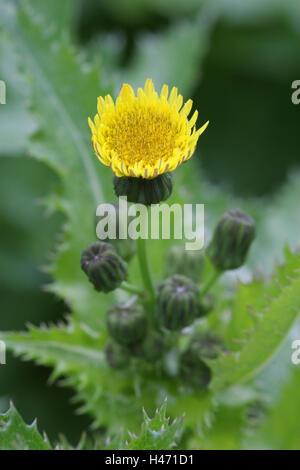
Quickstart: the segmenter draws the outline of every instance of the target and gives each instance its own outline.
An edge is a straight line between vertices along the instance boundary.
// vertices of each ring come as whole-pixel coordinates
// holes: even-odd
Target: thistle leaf
[[[249,431],[244,440],[244,447],[250,449],[272,449],[299,450],[300,443],[299,430],[300,415],[298,403],[299,401],[300,371],[298,367],[294,365],[291,372],[289,380],[281,388],[279,397],[267,411],[265,418],[261,423],[260,427],[256,429],[254,433]]]
[[[95,113],[97,95],[107,92],[100,84],[99,70],[96,64],[88,66],[72,47],[64,35],[52,25],[46,24],[42,16],[37,14],[35,2],[23,1],[14,16],[13,8],[10,14],[10,20],[5,26],[12,38],[19,62],[26,74],[31,77],[32,107],[39,130],[32,139],[29,150],[31,154],[56,170],[60,176],[62,183],[59,194],[47,201],[51,206],[51,210],[55,209],[63,212],[67,217],[62,241],[56,249],[57,255],[48,270],[56,280],[47,288],[64,299],[73,309],[75,316],[80,319],[85,318],[86,322],[95,325],[99,317],[99,305],[107,306],[107,297],[96,294],[85,278],[79,267],[81,251],[90,243],[95,240],[94,215],[97,205],[103,202],[105,189],[111,195],[110,180],[107,176],[108,169],[98,163],[93,153],[90,142],[90,133],[86,119]]]
[[[178,445],[182,431],[182,425],[183,417],[179,419],[175,418],[171,423],[170,418],[166,418],[167,401],[165,400],[164,404],[160,408],[156,410],[154,417],[151,420],[144,409],[144,420],[140,435],[136,436],[130,433],[130,437],[131,439],[129,443],[125,448],[127,450],[136,450],[140,449],[147,450],[167,450],[176,448]]]
[[[37,428],[36,420],[30,425],[26,425],[13,404],[11,404],[9,410],[5,413],[0,415],[0,450],[51,450],[51,446],[46,436],[42,437]]]
[[[190,425],[200,425],[202,421],[206,419],[207,414],[213,407],[212,399],[210,393],[202,393],[200,396],[198,391],[180,390],[176,383],[150,366],[143,369],[129,368],[124,371],[113,370],[107,365],[103,351],[103,344],[107,335],[92,330],[86,325],[73,322],[68,325],[63,325],[59,327],[49,327],[37,328],[30,325],[28,333],[0,333],[0,339],[6,342],[6,347],[25,360],[35,360],[37,363],[52,367],[53,371],[50,377],[51,382],[62,379],[60,384],[72,387],[77,391],[74,400],[80,407],[78,412],[91,414],[94,418],[94,428],[105,425],[111,435],[125,429],[131,429],[133,433],[138,431],[142,415],[141,411],[143,407],[153,411],[161,402],[162,394],[168,397],[169,403],[169,412],[174,416],[186,413],[185,424]]]
[[[243,296],[245,304],[240,304],[240,310],[235,310],[235,316],[244,315],[244,310],[248,308],[249,314],[252,318],[252,329],[244,332],[243,337],[237,339],[239,346],[238,350],[220,357],[214,361],[209,361],[213,371],[213,379],[211,383],[211,389],[217,391],[231,386],[237,383],[246,381],[254,377],[276,353],[292,327],[300,311],[300,274],[299,270],[300,262],[300,254],[292,253],[286,248],[285,253],[286,261],[284,266],[278,266],[269,283],[260,282],[243,286]],[[237,331],[240,332],[240,326]]]

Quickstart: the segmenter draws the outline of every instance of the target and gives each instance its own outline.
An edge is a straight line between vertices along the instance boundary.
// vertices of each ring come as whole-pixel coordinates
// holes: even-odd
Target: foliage
[[[5,414],[0,414],[0,450],[50,450],[51,447],[46,436],[43,438],[38,431],[36,421],[35,421],[30,425],[26,425],[12,403],[9,409]]]
[[[136,450],[140,449],[151,450],[168,450],[177,447],[180,437],[182,425],[182,418],[179,419],[175,418],[172,423],[169,423],[170,418],[166,418],[166,409],[167,405],[165,399],[165,402],[160,409],[156,409],[155,416],[151,419],[143,409],[144,419],[140,435],[139,436],[131,435],[131,439],[126,448],[128,450]]]
[[[106,436],[115,436],[107,444],[107,448],[143,449],[198,448],[299,448],[298,414],[293,405],[297,400],[299,375],[293,367],[274,400],[269,403],[257,385],[265,373],[265,390],[279,384],[270,371],[273,363],[279,364],[282,347],[297,320],[300,308],[300,255],[286,247],[282,256],[283,239],[287,235],[293,246],[299,238],[298,222],[299,174],[295,173],[275,196],[262,201],[241,199],[222,188],[210,184],[194,159],[177,171],[171,202],[204,202],[210,208],[207,217],[208,233],[224,209],[237,206],[252,213],[257,223],[257,238],[247,266],[240,273],[252,278],[246,283],[239,281],[234,287],[229,276],[213,289],[217,302],[210,316],[196,322],[191,329],[182,335],[179,345],[180,353],[193,333],[210,328],[223,336],[226,348],[217,359],[205,359],[213,374],[209,390],[200,390],[193,385],[181,383],[173,349],[162,364],[146,364],[136,360],[127,370],[112,370],[105,361],[104,351],[107,335],[104,318],[108,307],[128,297],[119,290],[109,295],[97,294],[79,269],[81,251],[94,240],[94,211],[99,203],[113,200],[110,170],[100,165],[92,154],[87,118],[95,114],[96,97],[113,91],[112,80],[108,82],[105,60],[100,67],[94,48],[88,52],[93,63],[76,50],[70,38],[73,11],[70,2],[66,2],[58,24],[54,6],[40,8],[38,1],[26,0],[15,6],[5,0],[0,7],[1,44],[0,57],[11,66],[6,79],[12,78],[12,106],[1,118],[1,155],[21,155],[27,145],[29,154],[50,168],[56,176],[50,192],[42,203],[48,211],[63,213],[64,221],[59,240],[47,269],[53,280],[47,287],[48,291],[63,299],[71,313],[61,324],[37,327],[29,325],[26,332],[1,332],[0,337],[17,356],[52,368],[50,380],[72,388],[80,412],[92,416],[94,434],[104,427]],[[251,2],[232,11],[235,1],[204,3],[203,10],[193,1],[185,2],[177,1],[173,12],[154,0],[150,2],[125,2],[131,6],[139,4],[139,9],[132,8],[132,22],[139,22],[149,11],[182,18],[156,34],[142,34],[130,64],[125,70],[112,63],[118,85],[126,79],[137,86],[152,72],[158,86],[163,82],[176,84],[186,95],[196,89],[216,18],[221,15],[234,21],[261,15],[261,4],[267,17],[271,10],[269,2]],[[40,435],[35,425],[27,426],[12,405],[10,410],[0,417],[0,448],[51,449],[48,440]],[[155,279],[161,280],[165,253],[171,242],[159,240],[148,243]],[[140,285],[138,266],[135,259],[130,268],[129,282]],[[121,2],[105,2],[113,15],[122,17]],[[294,11],[290,1],[283,11],[290,22]],[[264,273],[251,274],[259,259],[264,266]],[[62,438],[56,448],[71,448],[66,439]],[[170,420],[166,418],[166,403],[160,405],[167,395]],[[82,439],[77,448],[85,448],[91,444]],[[207,282],[210,266],[206,265],[203,282]],[[282,261],[273,268],[275,253]],[[11,266],[11,273],[20,271],[19,264]],[[104,448],[103,442],[96,440],[95,448]],[[130,432],[128,441],[123,437],[129,428]],[[154,416],[151,420],[144,409]],[[264,275],[274,269],[269,278]]]

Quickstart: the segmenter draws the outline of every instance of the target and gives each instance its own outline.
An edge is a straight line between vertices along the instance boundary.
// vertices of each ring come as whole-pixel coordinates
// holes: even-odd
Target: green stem
[[[125,281],[123,281],[119,288],[125,291],[133,294],[137,294],[141,296],[142,296],[145,294],[143,289],[142,289],[137,286],[131,284]]]
[[[155,291],[150,270],[146,247],[146,240],[138,237],[137,242],[137,253],[141,274],[142,278],[145,288],[149,294],[151,306],[154,307],[155,301]]]
[[[215,283],[221,275],[222,273],[222,271],[220,271],[214,268],[211,274],[203,288],[202,288],[200,293],[199,300],[200,301]]]

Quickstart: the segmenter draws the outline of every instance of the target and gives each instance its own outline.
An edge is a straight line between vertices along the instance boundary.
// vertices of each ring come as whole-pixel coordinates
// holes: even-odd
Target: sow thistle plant
[[[78,411],[91,417],[94,424],[87,440],[81,439],[78,448],[116,449],[225,448],[265,447],[285,448],[299,422],[297,407],[290,410],[286,421],[286,406],[296,400],[299,387],[299,374],[294,367],[283,391],[276,372],[288,366],[286,359],[276,362],[275,374],[266,367],[289,333],[300,311],[300,254],[285,247],[284,263],[276,265],[269,279],[261,275],[246,283],[217,282],[222,273],[243,266],[255,235],[255,225],[251,216],[237,209],[228,210],[228,200],[220,188],[215,194],[195,166],[195,157],[189,162],[208,123],[204,120],[197,126],[197,111],[192,111],[192,100],[185,102],[176,89],[164,86],[158,95],[151,80],[135,94],[129,85],[124,85],[116,102],[111,98],[113,90],[105,88],[98,66],[87,67],[82,58],[77,56],[65,36],[59,40],[32,0],[25,0],[12,8],[5,26],[7,40],[16,51],[12,57],[24,71],[37,132],[29,141],[30,154],[50,165],[59,176],[61,184],[45,202],[48,209],[63,211],[66,221],[59,245],[49,267],[53,282],[47,288],[67,304],[70,312],[66,321],[56,325],[29,326],[26,332],[1,332],[0,337],[8,350],[52,369],[50,380],[73,388]],[[119,213],[123,208],[112,198],[113,190],[117,197],[126,196],[132,207],[138,203],[157,207],[171,196],[179,203],[205,202],[209,220],[224,212],[216,226],[205,250],[187,251],[179,244],[167,240],[123,239],[118,215],[114,238],[97,240],[95,234],[99,216],[93,220],[96,206],[108,200]],[[0,415],[0,448],[49,449],[55,447],[39,433],[35,425],[27,427],[12,404],[7,413]],[[273,257],[275,249],[265,245],[266,236],[262,222],[269,228],[271,218],[249,201],[241,203],[247,212],[254,213],[257,225],[256,254],[268,251]],[[257,391],[257,377],[263,384],[269,396],[275,389],[280,397],[278,407],[266,402],[264,395]],[[288,217],[276,198],[276,207],[269,205],[271,215]],[[291,200],[296,200],[296,178],[288,193]],[[244,442],[252,429],[257,437],[257,443]],[[97,115],[87,123],[99,94]],[[65,439],[59,439],[58,448],[71,448]],[[5,22],[5,12],[1,8],[0,23]],[[19,15],[12,15],[16,7]]]
[[[205,360],[214,358],[225,349],[222,338],[210,331],[191,335],[183,350],[180,345],[182,331],[210,313],[213,303],[208,292],[221,273],[228,269],[238,268],[245,262],[248,251],[255,235],[255,224],[251,217],[239,210],[232,210],[225,213],[217,226],[207,253],[215,267],[211,277],[205,285],[200,284],[204,261],[202,253],[189,253],[175,245],[166,256],[166,270],[169,274],[162,282],[155,282],[152,277],[144,239],[140,236],[137,242],[137,253],[144,289],[126,283],[127,273],[125,258],[130,262],[133,252],[126,240],[121,240],[119,224],[114,231],[118,245],[102,241],[93,243],[82,252],[81,267],[97,291],[108,292],[120,288],[135,294],[132,298],[111,308],[107,313],[107,328],[110,338],[106,346],[106,358],[110,367],[118,369],[129,368],[132,359],[138,368],[138,361],[149,361],[163,367],[164,357],[173,354],[176,365],[178,380],[189,383],[200,390],[208,387],[211,377],[211,371]],[[172,171],[191,158],[195,150],[198,139],[208,126],[208,121],[197,131],[196,124],[198,114],[196,110],[189,119],[192,106],[192,99],[183,104],[183,98],[175,87],[169,92],[167,84],[163,86],[159,96],[151,80],[147,78],[144,89],[139,88],[136,96],[130,85],[124,84],[115,103],[109,95],[98,98],[97,113],[93,122],[89,117],[89,123],[92,133],[92,145],[100,162],[111,168],[115,176],[113,183],[116,196],[126,196],[130,202],[151,205],[164,201],[170,196],[172,189]],[[114,205],[119,217],[120,206]]]

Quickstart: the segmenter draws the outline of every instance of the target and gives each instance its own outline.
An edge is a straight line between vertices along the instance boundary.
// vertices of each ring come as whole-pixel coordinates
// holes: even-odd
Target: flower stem
[[[214,267],[213,270],[210,275],[207,281],[203,287],[200,292],[199,301],[200,301],[215,283],[221,275],[222,273],[223,272],[216,269]]]
[[[144,295],[144,290],[137,286],[131,284],[125,281],[123,281],[119,288],[125,291],[130,293],[135,294],[142,296]]]
[[[146,240],[138,237],[137,242],[137,253],[141,274],[142,278],[145,288],[149,294],[151,306],[154,307],[155,299],[155,291],[150,270],[149,262],[147,254],[146,245]]]

